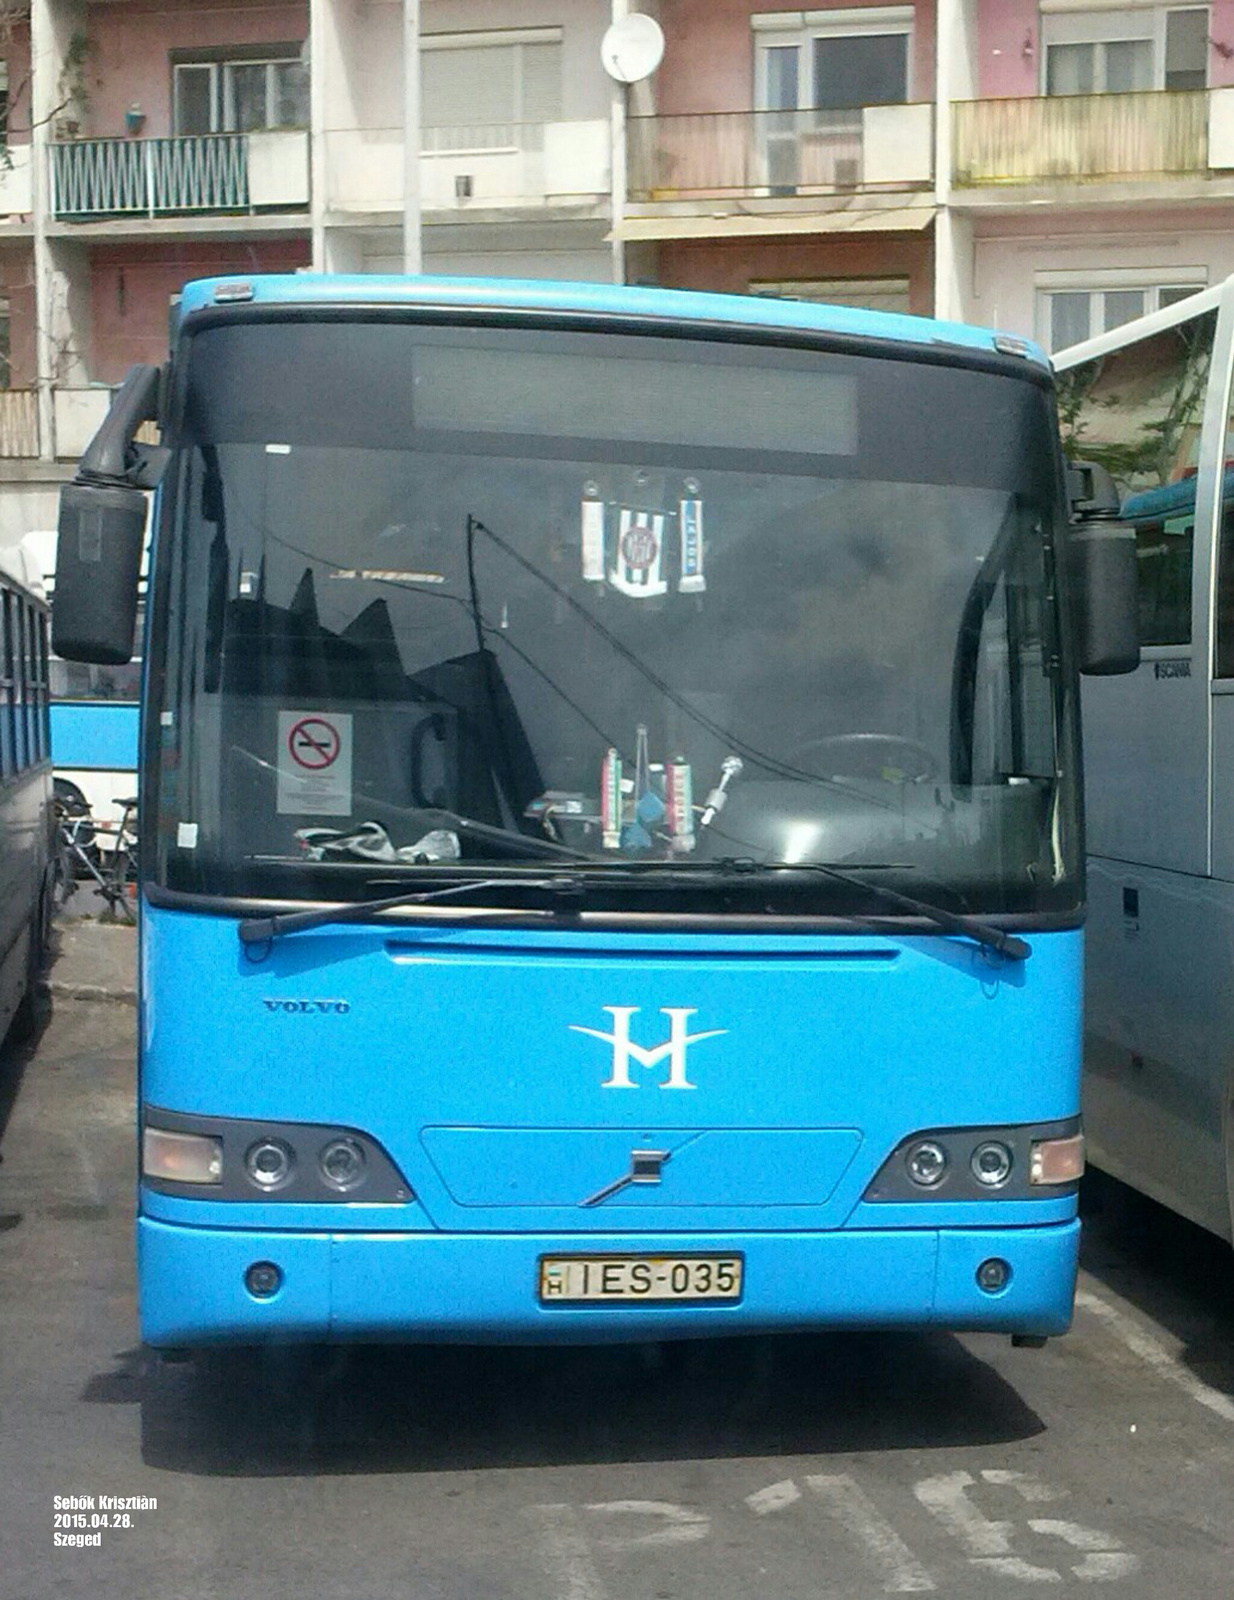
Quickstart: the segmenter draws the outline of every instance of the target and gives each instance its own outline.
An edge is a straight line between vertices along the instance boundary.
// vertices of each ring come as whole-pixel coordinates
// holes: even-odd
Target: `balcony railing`
[[[922,188],[931,182],[931,108],[927,105],[894,105],[838,110],[747,111],[635,117],[628,121],[629,198],[646,203],[744,195],[842,194],[865,188]]]
[[[39,432],[37,395],[34,389],[0,389],[0,458],[36,458],[39,454]]]
[[[573,122],[461,124],[423,128],[420,167],[422,203],[426,211],[460,213],[494,207],[539,207],[593,203],[610,189],[610,124],[598,119]],[[398,211],[403,207],[403,131],[398,127],[327,130],[324,136],[327,205],[335,211]]]
[[[1204,173],[1208,166],[1208,92],[1200,90],[1024,98],[960,102],[954,105],[954,183],[964,186],[1133,179]]]
[[[93,139],[51,143],[51,210],[58,219],[81,220],[130,215],[152,217],[209,212],[246,212],[267,207],[299,208],[307,204],[307,134],[296,130],[140,139]]]

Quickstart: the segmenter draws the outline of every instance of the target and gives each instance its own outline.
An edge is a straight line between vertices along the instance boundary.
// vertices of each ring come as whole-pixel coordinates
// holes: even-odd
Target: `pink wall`
[[[191,278],[220,274],[293,271],[310,263],[309,240],[252,240],[224,241],[207,240],[166,244],[97,246],[91,255],[92,379],[113,383],[121,381],[131,363],[161,361],[166,355],[169,299]]]
[[[1038,95],[1041,83],[1040,36],[1037,0],[980,0],[978,27],[978,91],[981,98]],[[1210,11],[1210,40],[1208,79],[1210,86],[1234,85],[1234,0],[1212,0]]]
[[[270,43],[300,43],[308,36],[308,0],[287,0],[280,4],[247,4],[242,0],[211,0],[210,5],[98,4],[88,6],[86,31],[96,48],[86,68],[86,84],[92,103],[82,131],[95,136],[119,136],[125,134],[125,110],[136,101],[146,114],[144,135],[166,135],[172,131],[170,51],[177,50]]]
[[[846,277],[909,277],[910,310],[919,316],[933,315],[933,254],[931,238],[917,234],[842,239],[774,238],[745,241],[671,241],[660,244],[656,281],[664,287],[689,288],[731,293],[748,293],[751,281]]]
[[[0,294],[8,301],[10,314],[10,356],[11,386],[15,388],[29,387],[34,384],[36,371],[36,352],[34,270],[32,247],[0,250]]]
[[[7,59],[9,92],[8,123],[9,142],[13,144],[28,144],[30,140],[30,120],[31,116],[30,77],[31,59],[29,27],[27,23],[15,23],[0,38],[0,55]]]
[[[654,81],[657,113],[682,113],[749,110],[754,106],[752,13],[775,9],[767,0],[661,0],[660,19],[666,38],[665,57]],[[913,98],[928,100],[934,97],[934,0],[917,0],[914,33]],[[877,0],[846,0],[845,9],[873,3]]]

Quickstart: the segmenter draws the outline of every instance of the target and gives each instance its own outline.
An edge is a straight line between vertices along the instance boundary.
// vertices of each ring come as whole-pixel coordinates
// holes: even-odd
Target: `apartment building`
[[[132,362],[158,359],[165,350],[170,305],[183,281],[202,274],[325,270],[401,271],[404,180],[402,0],[44,0],[22,5],[0,0],[0,111],[5,139],[0,165],[0,545],[55,523],[57,491],[106,410],[112,388]],[[422,11],[420,170],[425,271],[611,279],[611,85],[600,63],[600,41],[611,16],[610,0],[423,0]]]
[[[1138,0],[914,0],[777,9],[748,0],[420,0],[420,129],[405,130],[403,0],[0,0],[0,543],[55,521],[55,495],[128,365],[163,351],[170,302],[185,278],[213,272],[400,270],[407,149],[417,162],[426,271],[606,279],[813,298],[990,323],[1059,348],[1234,273],[1234,0],[1194,6]],[[624,90],[604,74],[599,47],[606,25],[632,8],[653,12],[665,35],[664,57],[652,76]]]

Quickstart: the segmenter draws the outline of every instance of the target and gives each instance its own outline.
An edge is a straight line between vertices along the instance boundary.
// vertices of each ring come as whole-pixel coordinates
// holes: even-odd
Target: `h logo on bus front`
[[[668,1077],[659,1087],[666,1089],[693,1089],[697,1086],[687,1080],[686,1046],[724,1034],[729,1030],[710,1030],[692,1034],[687,1031],[688,1019],[697,1014],[697,1008],[660,1008],[660,1014],[669,1019],[669,1039],[662,1044],[645,1049],[630,1040],[630,1020],[640,1012],[638,1007],[608,1006],[601,1008],[613,1018],[612,1032],[608,1033],[577,1025],[569,1025],[571,1030],[596,1038],[612,1045],[611,1076],[600,1087],[630,1089],[637,1088],[630,1071],[632,1062],[650,1069],[668,1059]]]

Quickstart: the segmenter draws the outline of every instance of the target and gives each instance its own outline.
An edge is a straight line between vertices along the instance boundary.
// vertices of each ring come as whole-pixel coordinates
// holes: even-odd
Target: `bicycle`
[[[64,899],[74,892],[78,882],[92,880],[106,900],[110,916],[131,925],[136,923],[136,910],[129,891],[130,881],[134,874],[137,846],[137,799],[133,797],[114,801],[123,810],[119,824],[96,823],[89,809],[59,807],[61,848],[64,865],[60,875],[64,888]],[[104,852],[99,846],[100,835],[115,838],[112,847]]]

